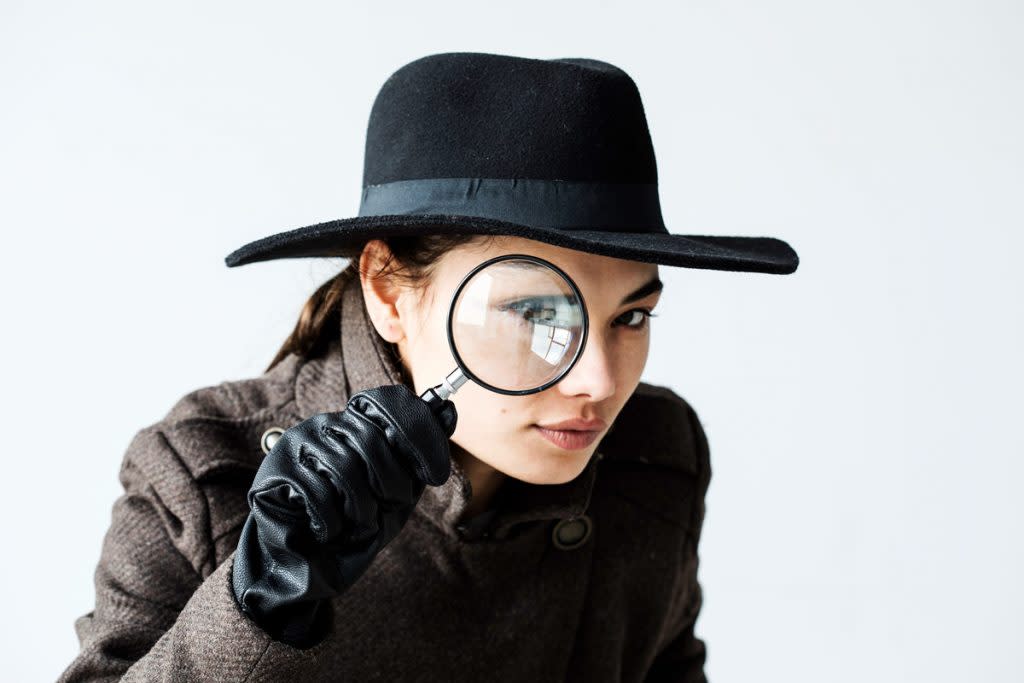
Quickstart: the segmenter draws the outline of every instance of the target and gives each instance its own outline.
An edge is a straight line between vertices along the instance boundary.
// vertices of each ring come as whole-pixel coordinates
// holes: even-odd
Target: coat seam
[[[260,664],[263,660],[270,648],[272,641],[268,641],[259,656],[250,668],[240,683],[247,683]]]

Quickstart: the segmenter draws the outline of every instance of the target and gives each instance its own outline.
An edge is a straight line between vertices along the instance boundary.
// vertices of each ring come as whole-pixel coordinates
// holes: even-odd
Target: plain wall
[[[630,73],[641,90],[657,157],[663,215],[673,233],[776,236],[791,242],[803,263],[788,277],[661,267],[667,289],[658,310],[645,381],[671,386],[695,406],[709,436],[714,470],[700,551],[705,603],[697,629],[708,645],[707,673],[715,681],[1021,681],[1024,673],[1022,458],[1022,182],[1024,95],[1021,4],[1010,2],[792,2],[261,3],[5,2],[0,5],[0,224],[2,232],[4,483],[0,490],[3,679],[54,680],[79,650],[73,620],[93,608],[93,573],[116,496],[118,468],[130,438],[192,389],[261,373],[294,324],[302,302],[340,262],[292,259],[227,269],[222,257],[246,242],[280,231],[357,213],[367,118],[376,92],[393,70],[426,53],[469,50],[543,58],[583,56],[611,61]]]

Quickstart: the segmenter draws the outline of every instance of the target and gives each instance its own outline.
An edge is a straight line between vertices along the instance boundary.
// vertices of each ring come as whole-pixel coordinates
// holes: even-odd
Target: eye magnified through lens
[[[555,384],[569,372],[584,349],[588,328],[587,311],[578,287],[561,269],[544,259],[524,254],[510,254],[493,258],[478,265],[463,278],[453,295],[447,322],[449,344],[458,367],[440,384],[424,392],[420,397],[431,404],[443,402],[468,379],[492,391],[510,395],[523,395],[539,392]]]

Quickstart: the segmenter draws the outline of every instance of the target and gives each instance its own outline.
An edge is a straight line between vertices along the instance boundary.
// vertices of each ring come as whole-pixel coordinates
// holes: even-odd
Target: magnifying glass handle
[[[448,375],[442,383],[428,389],[419,396],[425,401],[434,413],[440,417],[445,410],[448,398],[458,390],[468,379],[459,367]],[[448,407],[449,414],[454,414],[454,405]],[[454,425],[451,425],[452,431],[454,431]]]
[[[460,368],[456,368],[440,384],[433,387],[424,392],[420,397],[432,405],[434,400],[443,401],[449,398],[453,394],[467,381],[467,377]],[[429,398],[436,395],[436,399]]]
[[[446,400],[440,396],[437,390],[440,385],[436,387],[428,389],[420,395],[420,398],[425,401],[434,413],[437,414],[441,411]]]

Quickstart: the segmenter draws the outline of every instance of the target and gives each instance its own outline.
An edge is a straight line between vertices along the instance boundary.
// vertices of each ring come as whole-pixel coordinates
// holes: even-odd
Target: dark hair
[[[422,287],[431,278],[436,261],[454,247],[491,240],[492,235],[465,234],[443,234],[369,238],[354,246],[336,250],[333,255],[351,259],[345,268],[318,287],[304,304],[295,327],[267,368],[267,372],[292,353],[306,359],[318,357],[325,352],[330,341],[338,335],[340,327],[340,303],[342,291],[351,278],[360,276],[359,261],[365,246],[373,239],[379,239],[387,244],[391,253],[383,267],[369,277],[387,276],[399,278],[403,284],[416,288]],[[395,343],[387,345],[401,368],[407,371],[401,364]],[[396,265],[389,268],[394,260]]]

